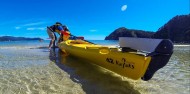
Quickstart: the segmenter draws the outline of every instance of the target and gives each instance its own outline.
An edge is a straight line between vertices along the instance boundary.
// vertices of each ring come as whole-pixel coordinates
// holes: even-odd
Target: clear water
[[[40,42],[38,41],[19,41],[15,42],[0,42],[0,94],[29,94],[33,93],[42,94],[46,93],[63,94],[162,94],[189,94],[190,90],[190,46],[174,46],[174,52],[168,64],[163,68],[157,72],[151,80],[147,81],[137,80],[138,81],[133,80],[123,77],[105,69],[99,67],[95,65],[90,64],[89,61],[77,59],[77,58],[69,56],[65,56],[65,54],[62,54],[58,49],[49,51],[48,52],[47,48],[49,41]],[[101,40],[97,41],[91,41],[98,44],[109,45],[117,45],[119,41],[104,41]]]

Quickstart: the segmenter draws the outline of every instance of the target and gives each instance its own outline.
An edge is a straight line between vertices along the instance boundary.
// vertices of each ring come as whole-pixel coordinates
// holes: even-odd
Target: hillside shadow
[[[55,62],[56,65],[61,69],[66,72],[70,75],[70,79],[75,82],[81,84],[82,87],[84,91],[88,94],[140,94],[140,92],[134,89],[133,85],[132,85],[127,81],[122,80],[122,77],[117,75],[116,74],[102,68],[92,64],[90,64],[90,61],[84,60],[79,59],[65,54],[58,49],[53,49],[55,50],[51,50],[50,53],[49,57],[51,61]]]

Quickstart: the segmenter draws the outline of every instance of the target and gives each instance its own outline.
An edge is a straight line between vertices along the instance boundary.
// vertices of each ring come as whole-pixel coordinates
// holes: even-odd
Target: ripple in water
[[[79,94],[83,94],[85,93],[81,87],[81,85],[72,81],[67,73],[63,71],[58,67],[55,64],[55,63],[49,60],[49,52],[45,51],[45,49],[33,49],[26,48],[22,49],[0,49],[1,58],[0,61],[0,92],[4,94],[20,94],[18,93],[24,94],[29,93],[29,94],[34,93],[41,94],[46,93],[65,94],[63,93]]]
[[[17,93],[15,94],[38,93],[42,94],[44,93],[67,94],[86,94],[84,93],[91,94],[162,94],[160,93],[169,94],[188,94],[190,91],[190,58],[189,60],[190,52],[190,47],[183,47],[175,47],[174,52],[169,62],[165,67],[158,71],[150,81],[145,81],[139,80],[135,81],[121,76],[102,68],[92,64],[90,64],[90,61],[81,60],[77,58],[69,56],[66,56],[57,50],[48,52],[46,48],[39,48],[39,49],[27,47],[25,48],[14,48],[16,49],[8,48],[1,48],[0,51],[0,92],[4,94]]]

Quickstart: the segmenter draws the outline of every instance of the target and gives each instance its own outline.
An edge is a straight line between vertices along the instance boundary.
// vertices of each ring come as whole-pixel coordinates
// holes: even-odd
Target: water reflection
[[[87,61],[76,58],[69,55],[65,54],[58,49],[54,49],[50,51],[50,55],[49,56],[50,60],[55,61],[56,65],[61,69],[66,72],[70,75],[70,80],[71,78],[74,82],[79,83],[81,84],[84,91],[88,94],[140,94],[140,92],[134,89],[133,85],[132,85],[127,81],[123,80],[122,77],[116,74],[102,68],[92,64],[90,64],[90,61]]]

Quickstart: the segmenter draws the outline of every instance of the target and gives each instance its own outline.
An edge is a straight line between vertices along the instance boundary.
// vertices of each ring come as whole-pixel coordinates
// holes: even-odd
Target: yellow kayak
[[[107,69],[126,77],[136,80],[140,78],[141,78],[146,81],[147,80],[151,79],[154,73],[159,69],[164,66],[165,66],[169,59],[168,59],[161,65],[155,64],[155,65],[157,65],[152,67],[150,63],[155,63],[155,59],[153,57],[156,55],[150,55],[143,52],[139,52],[136,50],[124,49],[116,47],[104,46],[90,43],[83,40],[68,40],[58,44],[58,47],[64,52],[69,54],[70,55],[87,60],[92,61],[92,63],[100,66]],[[150,68],[152,68],[156,67],[156,66],[159,68],[153,69]],[[169,57],[170,58],[171,54]],[[151,69],[149,70],[147,69]]]

